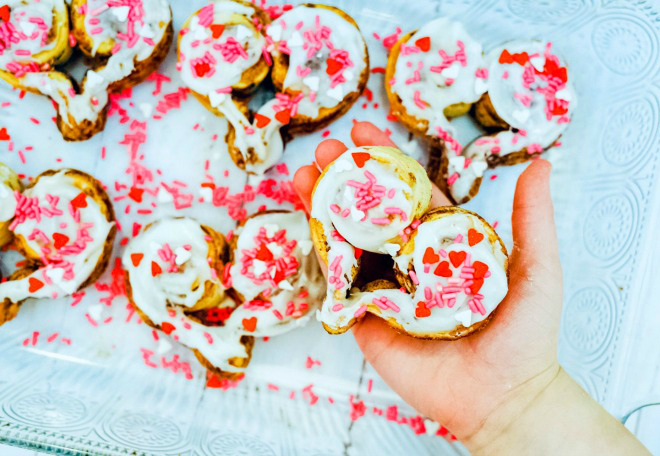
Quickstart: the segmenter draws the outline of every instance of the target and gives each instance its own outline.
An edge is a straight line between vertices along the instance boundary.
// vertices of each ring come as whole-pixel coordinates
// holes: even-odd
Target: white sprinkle
[[[319,87],[319,83],[320,81],[319,77],[315,76],[308,76],[303,79],[303,83],[310,88],[314,92],[318,91]]]
[[[347,159],[342,159],[335,161],[335,162],[333,166],[337,173],[338,172],[349,171],[353,169],[353,166],[351,162]]]
[[[153,111],[153,107],[151,104],[147,103],[140,103],[139,102],[138,107],[141,111],[143,113],[144,117],[148,119],[151,115]]]
[[[283,289],[284,290],[289,290],[289,291],[293,290],[293,286],[291,284],[288,280],[283,280],[278,283],[279,288]]]
[[[564,87],[556,92],[555,94],[556,98],[564,100],[569,102],[573,99],[571,91]]]
[[[91,317],[95,320],[99,320],[102,312],[103,308],[101,304],[98,304],[94,305],[90,305],[88,308],[88,312]]]
[[[262,261],[257,259],[254,259],[252,264],[253,266],[253,271],[255,275],[255,276],[259,276],[263,274],[266,270],[266,266],[265,262]]]
[[[159,354],[163,354],[171,350],[172,346],[170,342],[165,338],[164,337],[160,337],[157,349],[157,353]]]
[[[365,217],[365,213],[354,206],[350,208],[350,211],[352,220],[356,222],[360,221],[361,220]]]
[[[396,256],[396,255],[400,249],[400,245],[393,243],[385,243],[383,247],[386,252],[392,257]]]
[[[282,247],[280,246],[275,242],[272,242],[266,245],[269,251],[276,257],[281,255],[283,251]]]
[[[428,435],[434,435],[437,433],[440,428],[440,424],[434,421],[427,418],[424,418],[424,426]]]
[[[116,17],[119,22],[124,22],[127,20],[130,9],[130,7],[126,6],[117,6],[110,9],[111,13]]]
[[[459,311],[454,315],[456,320],[462,324],[466,328],[470,326],[471,325],[472,311],[466,306],[465,308]]]
[[[309,254],[310,253],[313,246],[313,244],[311,240],[302,240],[298,242],[298,245],[301,251],[305,256]]]
[[[212,201],[213,197],[213,192],[211,188],[207,187],[201,187],[199,191],[199,195],[205,200],[203,201]]]
[[[339,85],[335,86],[335,87],[330,89],[326,92],[328,96],[338,101],[342,101],[344,97],[343,88]]]
[[[252,31],[248,28],[244,26],[238,24],[236,34],[236,39],[240,41],[252,35]]]
[[[344,79],[345,77],[346,81],[350,81],[353,80],[354,76],[354,73],[350,70],[345,70],[343,73]]]
[[[221,93],[216,92],[215,90],[211,90],[209,93],[209,100],[212,106],[215,107],[219,106],[222,103],[228,98],[227,94]]]
[[[47,269],[47,274],[50,279],[57,285],[60,285],[63,279],[64,272],[64,268],[53,268],[51,269]]]
[[[451,79],[455,79],[458,75],[460,70],[459,65],[459,63],[455,62],[448,67],[441,71],[441,75],[446,78]]]
[[[157,198],[160,204],[161,203],[168,203],[173,202],[173,197],[170,192],[166,191],[165,189],[161,188],[158,193]]]
[[[523,124],[529,119],[530,115],[530,110],[528,109],[517,109],[512,112],[512,116],[513,116],[515,120],[521,124]]]
[[[539,56],[534,57],[530,58],[530,62],[533,67],[540,72],[542,72],[544,68],[544,58]]]
[[[470,167],[474,173],[476,177],[482,177],[484,172],[488,167],[488,166],[487,162],[483,161],[475,161],[471,162]]]
[[[192,257],[192,253],[182,247],[177,247],[174,252],[176,256],[175,261],[176,265],[181,265],[185,263]]]
[[[35,23],[27,22],[28,21],[23,21],[19,23],[22,30],[27,36],[31,36],[32,34],[35,30],[37,26]]]

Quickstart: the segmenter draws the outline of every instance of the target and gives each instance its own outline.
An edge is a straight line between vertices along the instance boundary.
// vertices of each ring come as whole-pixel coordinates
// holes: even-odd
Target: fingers
[[[514,197],[512,221],[514,242],[516,247],[526,259],[541,259],[558,260],[556,233],[554,221],[554,212],[549,185],[551,166],[549,162],[540,159],[532,162],[522,174],[518,180]]]
[[[356,146],[367,146],[371,145],[378,146],[389,146],[396,147],[396,145],[387,134],[369,122],[355,122],[355,123],[351,132],[351,137]]]
[[[293,180],[293,184],[294,188],[300,197],[306,212],[309,213],[311,206],[311,198],[314,186],[321,173],[320,172],[315,165],[306,165],[298,169],[295,174]]]
[[[317,147],[315,154],[317,166],[322,170],[333,161],[336,159],[344,152],[348,149],[341,141],[333,139],[329,139],[321,142]]]

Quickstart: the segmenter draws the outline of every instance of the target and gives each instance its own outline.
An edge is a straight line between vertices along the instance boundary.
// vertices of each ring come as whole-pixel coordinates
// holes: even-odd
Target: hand
[[[550,394],[566,395],[565,388],[578,388],[560,367],[557,357],[557,341],[562,305],[562,276],[557,247],[552,202],[549,189],[550,164],[544,160],[534,160],[520,177],[515,192],[512,218],[514,246],[510,256],[509,292],[484,330],[453,342],[421,340],[397,333],[381,319],[369,314],[353,327],[353,334],[365,357],[392,389],[421,413],[445,425],[472,450],[491,448],[501,432],[523,422],[522,415],[538,418],[532,411],[536,403]],[[313,187],[322,170],[348,148],[342,143],[333,139],[321,142],[316,151],[316,163],[300,168],[295,174],[294,185],[309,212]],[[395,146],[386,134],[368,122],[357,122],[350,135],[356,146],[375,145]],[[434,185],[431,206],[450,205],[449,201]]]

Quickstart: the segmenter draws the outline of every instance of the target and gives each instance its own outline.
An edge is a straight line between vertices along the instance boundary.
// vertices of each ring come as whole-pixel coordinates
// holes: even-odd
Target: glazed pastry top
[[[470,37],[461,23],[445,18],[439,18],[425,24],[401,45],[395,68],[394,79],[385,83],[391,84],[391,90],[399,96],[409,115],[428,121],[428,134],[432,136],[443,136],[443,131],[453,136],[455,131],[447,119],[445,109],[459,103],[474,103],[486,90],[487,72],[483,58],[481,44]]]
[[[301,5],[289,10],[271,24],[267,29],[268,41],[272,41],[271,52],[276,56],[280,54],[288,55],[288,68],[284,82],[284,89],[288,92],[300,92],[296,110],[304,116],[317,117],[321,108],[332,108],[341,103],[348,94],[358,91],[361,75],[368,66],[365,42],[358,28],[336,12],[326,8]]]
[[[72,294],[87,280],[95,269],[104,251],[104,247],[114,223],[108,221],[106,215],[108,208],[102,208],[97,200],[86,195],[77,184],[78,176],[67,175],[64,169],[52,175],[41,175],[34,186],[27,189],[22,193],[15,192],[17,206],[10,228],[32,255],[39,258],[44,266],[23,279],[0,283],[0,300],[7,298],[14,302],[19,302],[29,297],[35,298],[54,297]]]
[[[230,274],[231,286],[246,300],[231,315],[226,325],[242,327],[242,320],[256,317],[255,328],[250,334],[257,336],[268,336],[287,331],[291,325],[300,325],[307,322],[308,318],[301,318],[309,315],[318,307],[318,303],[322,297],[324,281],[319,268],[310,237],[309,226],[305,216],[300,210],[295,212],[267,212],[249,218],[236,234],[238,237],[234,251],[234,263],[231,267]]]

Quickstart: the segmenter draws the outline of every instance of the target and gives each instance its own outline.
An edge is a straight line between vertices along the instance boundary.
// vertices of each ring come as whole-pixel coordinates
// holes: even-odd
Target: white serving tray
[[[351,335],[330,336],[314,321],[301,330],[256,344],[245,382],[227,391],[205,388],[205,373],[188,350],[153,340],[152,331],[133,316],[129,322],[126,298],[118,297],[108,306],[98,303],[109,293],[90,287],[81,302],[72,307],[72,298],[26,303],[16,319],[0,328],[0,442],[53,451],[110,454],[253,454],[257,455],[404,454],[460,454],[466,451],[451,439],[414,433],[411,428],[373,412],[395,406],[398,418],[417,415],[389,389],[363,359]],[[660,396],[657,374],[660,358],[657,274],[660,270],[655,237],[660,225],[657,194],[660,8],[654,1],[559,0],[341,1],[327,1],[344,9],[357,20],[368,42],[372,67],[384,67],[387,52],[373,34],[383,38],[399,26],[406,32],[441,14],[463,20],[470,33],[488,49],[515,38],[548,38],[567,61],[581,101],[561,147],[547,155],[554,165],[552,182],[564,270],[565,304],[560,345],[561,362],[586,390],[619,417],[634,406]],[[49,99],[27,93],[24,100],[2,83],[0,99],[12,104],[0,110],[0,127],[7,127],[15,145],[11,153],[6,142],[0,142],[0,160],[29,177],[55,167],[75,167],[93,174],[108,185],[111,197],[126,193],[113,188],[116,180],[130,185],[128,146],[118,144],[131,129],[117,114],[110,116],[104,132],[84,143],[65,143],[50,118],[54,113]],[[248,180],[231,162],[221,141],[210,141],[213,134],[224,137],[225,121],[209,113],[191,96],[158,120],[151,115],[146,124],[147,141],[138,150],[146,167],[160,169],[153,182],[180,180],[195,189],[201,180],[206,159],[211,161],[209,172],[236,194]],[[348,142],[352,119],[369,120],[392,131],[392,138],[423,162],[426,152],[398,124],[385,120],[388,108],[381,74],[372,74],[369,83],[374,101],[362,97],[345,116],[328,127],[330,136]],[[510,248],[512,191],[523,166],[496,169],[497,180],[485,179],[480,194],[468,205],[497,227]],[[235,225],[225,210],[204,202],[182,212],[162,203],[152,215],[133,216],[138,205],[132,201],[132,214],[124,214],[127,199],[115,202],[123,237],[130,236],[134,220],[144,224],[163,215],[187,213],[225,233]],[[171,78],[156,95],[154,81],[134,87],[131,99],[118,100],[131,119],[145,121],[145,111],[180,86],[173,48],[159,72]],[[293,140],[287,147],[284,159],[291,171],[312,161],[315,145],[323,138],[320,132]],[[151,350],[170,360],[175,355],[192,366],[192,380],[166,369],[146,367],[141,349]],[[644,411],[629,422],[648,444],[660,448],[652,414]],[[175,29],[204,2],[171,0]],[[479,133],[468,119],[460,119],[461,140],[467,141]],[[365,402],[367,413],[356,421],[351,420],[351,402]],[[249,213],[262,204],[280,208],[273,200],[262,197],[246,205]],[[85,314],[95,315],[99,327],[90,325]],[[306,369],[307,357],[322,363]],[[109,285],[113,280],[108,272],[100,281]],[[8,264],[16,259],[5,253],[3,260]],[[290,179],[273,171],[268,177]]]

